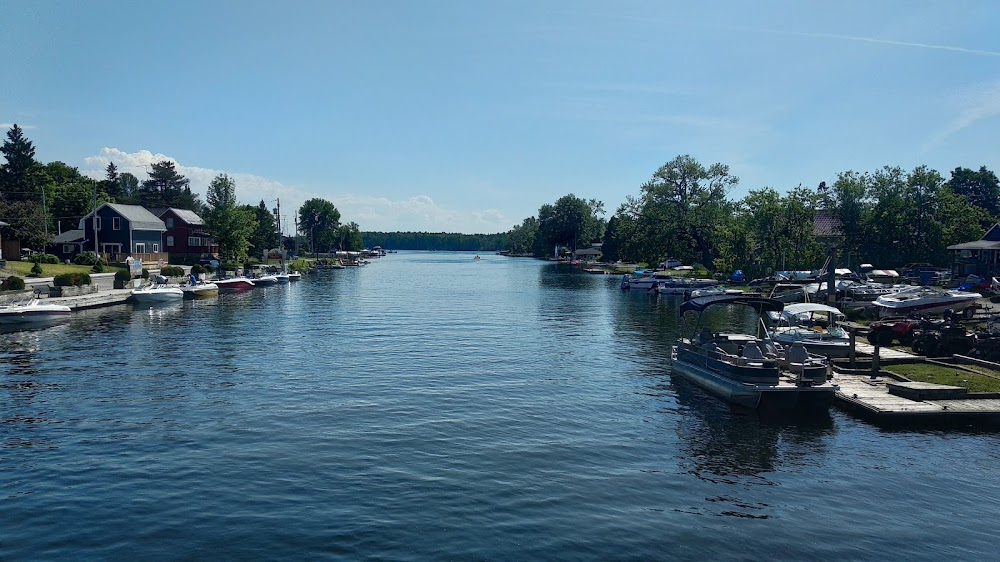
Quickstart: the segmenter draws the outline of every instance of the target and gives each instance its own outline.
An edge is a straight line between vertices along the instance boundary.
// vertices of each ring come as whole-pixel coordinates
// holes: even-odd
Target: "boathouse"
[[[1000,222],[991,228],[978,240],[951,245],[947,249],[955,252],[955,262],[954,273],[958,276],[964,276],[972,274],[988,277],[1000,275]]]

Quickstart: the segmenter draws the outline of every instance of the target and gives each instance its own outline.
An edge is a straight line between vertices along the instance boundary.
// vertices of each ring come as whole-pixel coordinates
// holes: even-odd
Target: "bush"
[[[126,270],[120,269],[116,271],[114,279],[117,281],[121,281],[126,282],[131,280],[131,274]]]
[[[150,274],[149,273],[148,269],[144,268],[142,268],[141,273],[141,278],[144,279],[149,279]]]
[[[77,255],[73,260],[73,263],[79,265],[95,265],[98,261],[95,252],[83,252]]]
[[[236,270],[240,268],[239,264],[238,264],[230,262],[228,263],[223,263],[220,265],[221,269],[228,271],[232,271]]]
[[[39,277],[43,274],[42,269],[40,263],[36,261],[32,267],[29,274],[33,277]]]
[[[182,267],[176,266],[165,266],[160,269],[160,275],[167,277],[171,277],[184,276],[184,271]]]
[[[25,290],[25,285],[24,280],[19,277],[15,276],[11,276],[4,279],[0,284],[0,290]]]
[[[53,284],[56,286],[74,286],[91,285],[91,280],[90,275],[86,273],[79,273],[76,272],[72,273],[67,273],[56,275],[53,279]]]
[[[310,266],[308,261],[304,259],[297,259],[289,264],[289,270],[297,272],[304,272],[308,271]]]
[[[103,261],[98,259],[97,263],[94,264],[92,268],[92,272],[95,273],[102,273],[104,272],[104,268]]]
[[[191,274],[196,276],[205,273],[211,273],[211,269],[204,267],[199,264],[194,264],[191,269]]]

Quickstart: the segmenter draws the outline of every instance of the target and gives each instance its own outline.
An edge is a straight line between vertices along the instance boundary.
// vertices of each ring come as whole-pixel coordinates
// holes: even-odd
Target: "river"
[[[685,381],[670,378],[669,350],[679,331],[676,300],[618,291],[618,277],[588,275],[573,267],[532,260],[445,252],[400,252],[359,269],[319,272],[290,285],[152,308],[122,306],[76,313],[66,324],[42,330],[0,334],[0,559],[453,559],[991,559],[997,549],[1000,434],[967,428],[883,430],[835,409],[819,419],[765,419],[733,409]]]

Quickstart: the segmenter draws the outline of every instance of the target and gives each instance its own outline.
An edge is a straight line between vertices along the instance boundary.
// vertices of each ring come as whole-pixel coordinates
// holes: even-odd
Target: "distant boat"
[[[201,282],[182,286],[181,289],[185,298],[207,298],[218,295],[220,290],[218,285],[216,283],[206,282]]]
[[[253,288],[255,286],[255,282],[245,277],[234,277],[231,278],[215,280],[214,283],[218,286],[220,291],[225,292],[239,291]]]
[[[177,286],[164,285],[158,284],[153,284],[137,288],[132,290],[131,295],[134,301],[142,303],[152,303],[173,301],[182,299],[184,295],[183,291]]]
[[[482,258],[478,255],[477,255],[472,259],[476,260],[480,260]]]

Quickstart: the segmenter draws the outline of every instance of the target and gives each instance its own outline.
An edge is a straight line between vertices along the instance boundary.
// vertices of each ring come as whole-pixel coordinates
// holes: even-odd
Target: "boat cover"
[[[839,309],[830,306],[817,303],[796,303],[787,305],[784,308],[784,312],[790,315],[796,315],[804,313],[817,312],[825,312],[840,315],[844,314]]]

